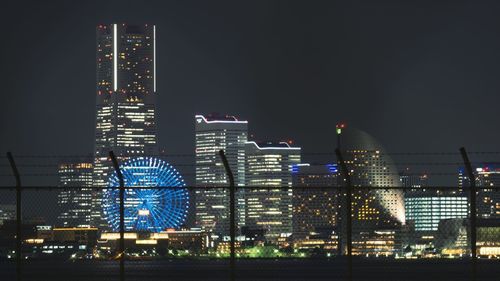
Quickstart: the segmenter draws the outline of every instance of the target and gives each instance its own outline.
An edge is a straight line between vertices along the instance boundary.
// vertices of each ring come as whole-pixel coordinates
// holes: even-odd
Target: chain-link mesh
[[[357,175],[354,166],[348,166],[352,181],[349,187],[336,161],[328,161],[333,154],[309,155],[318,159],[313,165],[292,167],[289,173],[275,174],[281,182],[264,185],[235,186],[234,221],[230,221],[230,184],[194,185],[194,166],[187,160],[170,159],[185,178],[186,186],[125,186],[125,275],[128,280],[179,280],[229,280],[231,245],[230,223],[234,223],[236,230],[234,240],[236,263],[235,272],[236,280],[349,280],[349,266],[352,266],[352,280],[443,280],[441,272],[446,270],[449,280],[489,280],[497,273],[500,254],[500,173],[494,161],[497,154],[471,153],[476,192],[471,192],[472,184],[459,154],[391,154],[399,170],[367,169]],[[112,213],[121,201],[113,193],[119,186],[94,186],[92,180],[92,157],[26,157],[19,157],[17,163],[21,175],[22,231],[22,280],[51,280],[60,278],[79,280],[119,280],[119,246],[120,230],[113,222],[119,220],[119,212]],[[0,193],[0,266],[7,281],[16,279],[16,186],[10,166],[5,160],[0,169],[2,189]],[[472,252],[473,232],[476,240],[477,266],[473,266]],[[384,180],[379,182],[371,173],[380,173]],[[350,158],[348,165],[361,165],[354,158]],[[471,201],[475,196],[476,210],[472,210]],[[348,247],[352,253],[352,264],[348,258]]]

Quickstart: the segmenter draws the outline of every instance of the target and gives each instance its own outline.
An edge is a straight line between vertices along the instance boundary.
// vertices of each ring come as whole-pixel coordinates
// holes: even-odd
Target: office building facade
[[[440,221],[446,219],[459,219],[468,217],[468,199],[466,195],[461,192],[455,191],[431,190],[417,190],[413,191],[409,191],[405,195],[406,221],[412,221],[415,227],[415,231],[420,232],[428,232],[437,231]]]
[[[219,151],[223,149],[234,176],[236,187],[242,187],[245,183],[245,143],[247,142],[248,122],[229,115],[210,114],[205,116],[201,115],[195,115],[195,157],[196,169],[195,178],[197,188],[195,192],[195,224],[209,232],[221,235],[229,235],[229,189],[229,180],[220,156]],[[237,226],[244,226],[245,213],[244,190],[237,191]]]
[[[293,212],[292,205],[292,167],[300,163],[301,159],[301,147],[291,147],[287,142],[248,142],[245,144],[246,158],[246,186],[245,190],[246,216],[245,225],[250,229],[263,229],[265,237],[269,240],[274,240],[284,235],[289,235],[293,232],[292,221]]]
[[[319,165],[299,164],[292,167],[293,195],[293,235],[294,239],[304,239],[312,233],[317,232],[321,229],[335,229],[337,225],[337,220],[339,203],[338,199],[340,194],[337,187],[338,177],[337,179],[338,170],[336,164]]]
[[[59,182],[59,186],[63,188],[58,195],[57,202],[60,212],[57,218],[57,224],[61,227],[90,227],[91,223],[92,189],[93,175],[93,167],[92,163],[80,162],[82,163],[68,163],[60,164],[58,170]]]
[[[500,218],[500,163],[485,163],[475,168],[474,172],[475,176],[476,186],[478,188],[477,195],[477,216],[480,218],[487,219],[491,218],[498,219]],[[458,180],[459,188],[465,191],[466,189],[470,187],[470,181],[464,169],[459,169]]]

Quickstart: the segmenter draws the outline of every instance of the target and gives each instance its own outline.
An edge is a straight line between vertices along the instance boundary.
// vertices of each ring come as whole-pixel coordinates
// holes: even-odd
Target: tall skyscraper
[[[245,143],[246,159],[246,186],[245,190],[246,208],[246,216],[245,225],[250,229],[263,229],[267,239],[272,240],[276,239],[283,234],[292,234],[292,167],[300,163],[301,159],[301,147],[291,147],[287,142],[264,142],[260,143],[252,142]]]
[[[401,188],[401,182],[398,171],[390,156],[375,139],[365,132],[351,128],[346,128],[345,124],[341,124],[341,128],[337,125],[338,146],[341,150],[350,175],[352,186],[352,238],[355,243],[364,239],[366,233],[372,234],[376,231],[395,229],[405,223],[404,193]],[[341,223],[340,243],[342,251],[346,251],[346,239],[344,238],[347,234],[347,208],[342,208],[340,217]],[[346,205],[345,196],[340,199],[342,207]]]
[[[338,199],[340,194],[337,188],[337,178],[338,170],[336,164],[321,165],[299,164],[292,167],[293,191],[293,234],[295,239],[302,239],[312,232],[322,229],[334,229],[337,223],[338,209],[339,204]]]
[[[199,187],[195,192],[195,217],[196,225],[213,232],[217,234],[225,235],[229,235],[229,196],[228,189],[220,187],[225,187],[229,186],[229,181],[219,154],[219,150],[224,150],[235,179],[235,183],[238,188],[245,185],[245,142],[247,141],[248,121],[238,120],[235,116],[211,114],[206,116],[200,115],[195,115],[196,167],[196,186]],[[237,194],[237,222],[239,226],[243,226],[245,217],[244,208],[243,190],[239,190]]]
[[[91,223],[92,187],[91,189],[93,178],[93,167],[92,163],[83,163],[68,163],[60,164],[58,172],[59,178],[59,186],[63,188],[58,195],[57,203],[61,211],[58,217],[58,226],[67,227],[89,227]]]
[[[97,97],[95,143],[94,178],[93,186],[98,187],[106,186],[112,165],[107,155],[111,149],[121,161],[133,156],[157,154],[155,110],[156,80],[156,30],[154,25],[142,25],[111,24],[97,26],[97,38],[96,67],[97,77],[96,85]],[[96,226],[103,225],[101,205],[100,199],[102,195],[97,191],[93,196],[92,224]]]
[[[474,172],[475,176],[476,184],[478,188],[477,195],[477,216],[484,219],[493,218],[500,218],[500,163],[485,163],[475,168]],[[465,190],[470,186],[470,181],[468,176],[463,169],[459,169],[458,179],[459,187],[460,189]]]

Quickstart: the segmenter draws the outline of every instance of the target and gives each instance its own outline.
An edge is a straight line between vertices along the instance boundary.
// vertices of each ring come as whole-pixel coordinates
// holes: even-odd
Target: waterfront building
[[[301,159],[301,147],[291,147],[287,142],[256,142],[250,141],[245,144],[246,158],[246,186],[245,190],[246,214],[246,226],[251,229],[264,229],[265,237],[268,239],[277,241],[278,237],[289,236],[292,232],[292,167],[300,163]]]
[[[416,190],[405,193],[405,199],[406,219],[409,221],[413,221],[415,226],[415,231],[420,232],[430,232],[437,231],[440,221],[444,219],[451,219],[468,218],[468,199],[466,195],[461,192],[457,191],[429,190]]]

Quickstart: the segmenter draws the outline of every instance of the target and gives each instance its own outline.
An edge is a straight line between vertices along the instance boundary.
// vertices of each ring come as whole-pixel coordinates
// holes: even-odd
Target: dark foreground
[[[464,260],[355,260],[353,270],[353,280],[366,281],[401,281],[410,280],[468,281],[473,280],[470,261]],[[236,268],[236,280],[250,280],[254,281],[265,280],[288,281],[333,280],[347,280],[346,272],[347,264],[345,260],[333,259],[331,260],[238,260]],[[167,280],[171,281],[184,280],[229,280],[228,260],[172,260],[170,261],[126,261],[126,281],[143,280]],[[44,281],[55,280],[84,281],[119,280],[118,274],[119,270],[118,263],[110,261],[30,261],[24,265],[22,280],[37,280]],[[480,260],[478,266],[477,280],[500,280],[500,261],[494,261]],[[0,262],[0,280],[15,280],[15,268],[13,262]]]

